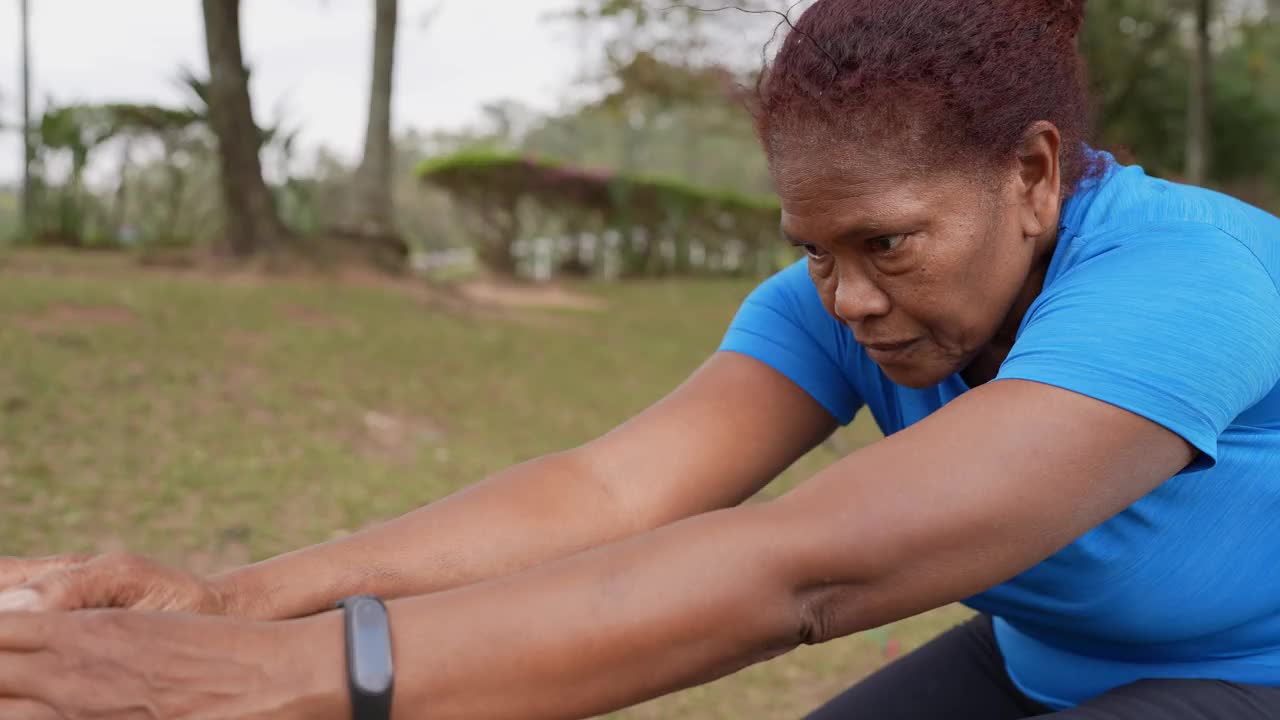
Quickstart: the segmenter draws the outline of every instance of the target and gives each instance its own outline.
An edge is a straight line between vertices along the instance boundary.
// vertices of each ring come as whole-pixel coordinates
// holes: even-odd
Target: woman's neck
[[[988,345],[960,372],[961,377],[971,389],[995,378],[1013,346],[1023,319],[1030,307],[1041,293],[1057,244],[1057,230],[1049,237],[1038,240],[1040,247],[1026,282],[1016,298],[1011,310]]]

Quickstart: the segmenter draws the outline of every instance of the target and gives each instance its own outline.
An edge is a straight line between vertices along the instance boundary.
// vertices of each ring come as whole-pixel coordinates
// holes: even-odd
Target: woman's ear
[[[1061,163],[1060,158],[1061,136],[1056,126],[1048,121],[1038,121],[1030,127],[1017,149],[1018,174],[1015,201],[1019,207],[1019,217],[1026,237],[1040,237],[1057,225],[1061,209]]]

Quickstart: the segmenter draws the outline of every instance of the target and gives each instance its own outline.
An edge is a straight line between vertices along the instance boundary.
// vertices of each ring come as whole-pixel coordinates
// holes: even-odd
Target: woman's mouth
[[[908,339],[910,340],[887,342],[861,343],[871,359],[878,363],[888,363],[900,358],[918,344],[921,338]]]

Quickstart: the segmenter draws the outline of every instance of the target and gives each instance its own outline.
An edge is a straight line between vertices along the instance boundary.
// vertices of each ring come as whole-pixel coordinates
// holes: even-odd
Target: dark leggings
[[[1022,694],[1008,677],[988,617],[982,616],[951,630],[916,651],[881,669],[807,717],[811,720],[1021,720],[1029,718],[1049,718],[1053,720],[1274,720],[1280,717],[1280,689],[1208,680],[1147,680],[1118,688],[1078,707],[1055,713]]]

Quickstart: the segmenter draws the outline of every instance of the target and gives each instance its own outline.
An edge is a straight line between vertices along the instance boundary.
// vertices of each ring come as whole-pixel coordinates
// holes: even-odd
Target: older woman
[[[1021,718],[1052,714],[1068,720],[1247,720],[1280,717],[1280,219],[1218,194],[1153,179],[1085,146],[1086,101],[1074,39],[1084,13],[1082,0],[820,0],[800,20],[761,83],[757,124],[783,204],[782,232],[809,257],[763,284],[745,303],[718,353],[668,398],[594,443],[512,468],[471,489],[372,530],[204,581],[127,557],[7,560],[0,617],[0,718],[572,718],[590,716],[722,676],[805,643],[821,643],[959,601],[981,614],[818,709],[815,718]],[[774,502],[739,505],[866,405],[889,437],[849,456]],[[70,614],[73,608],[134,608]]]

